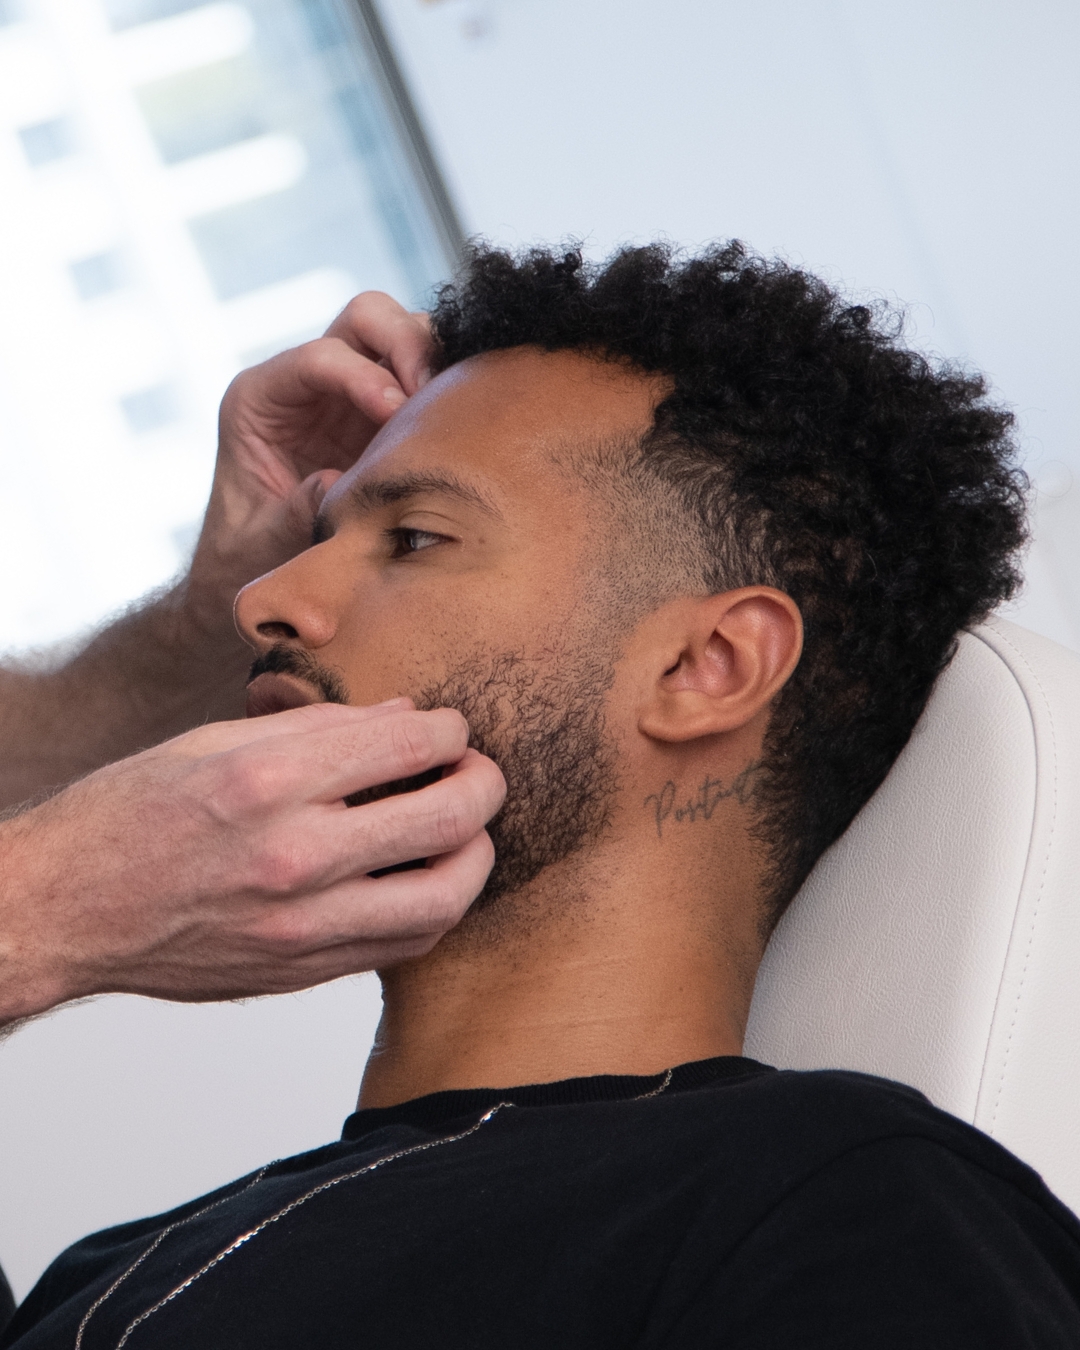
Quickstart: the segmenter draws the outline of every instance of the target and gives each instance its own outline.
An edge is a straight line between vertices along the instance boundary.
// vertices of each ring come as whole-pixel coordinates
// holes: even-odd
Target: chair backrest
[[[855,1068],[915,1085],[938,1105],[978,1126],[1034,1166],[1063,1201],[1080,1211],[1080,658],[1057,644],[997,618],[964,635],[909,742],[884,783],[844,835],[822,858],[770,940],[752,1005],[745,1053],[783,1068]]]

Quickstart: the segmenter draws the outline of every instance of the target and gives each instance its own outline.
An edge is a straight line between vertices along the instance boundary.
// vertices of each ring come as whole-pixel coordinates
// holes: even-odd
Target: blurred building
[[[0,564],[0,648],[47,641],[77,630],[175,573],[193,539],[212,468],[217,404],[233,373],[273,352],[318,334],[353,292],[376,287],[419,305],[451,267],[456,225],[444,202],[434,202],[362,11],[327,0],[3,0],[0,9]]]

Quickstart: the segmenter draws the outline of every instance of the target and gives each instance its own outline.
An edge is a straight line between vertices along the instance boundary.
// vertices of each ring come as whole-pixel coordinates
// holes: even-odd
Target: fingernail
[[[385,401],[395,408],[400,406],[408,399],[405,394],[398,386],[388,386],[383,391],[383,397]]]
[[[432,379],[433,375],[431,369],[427,367],[422,367],[418,373],[417,382],[418,388],[421,388]]]

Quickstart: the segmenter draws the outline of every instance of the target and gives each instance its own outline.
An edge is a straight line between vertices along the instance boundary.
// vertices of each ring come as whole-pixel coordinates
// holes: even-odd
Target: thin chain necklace
[[[463,1140],[475,1134],[502,1109],[512,1107],[515,1103],[503,1101],[486,1111],[475,1124],[460,1133],[429,1141],[390,1153],[364,1166],[340,1175],[312,1188],[237,1237],[160,1299],[141,1313],[127,1325],[114,1350],[123,1350],[133,1332],[153,1315],[177,1298],[234,1252],[275,1223],[317,1196],[340,1184],[366,1175],[387,1164],[418,1153]],[[172,1233],[258,1185],[275,1163],[262,1167],[241,1191],[231,1194],[164,1228],[153,1241],[91,1305],[79,1323],[73,1350],[82,1350],[85,1331],[94,1314],[161,1244]],[[630,1100],[638,1101],[661,1096],[672,1082],[673,1069],[668,1068],[657,1087]]]

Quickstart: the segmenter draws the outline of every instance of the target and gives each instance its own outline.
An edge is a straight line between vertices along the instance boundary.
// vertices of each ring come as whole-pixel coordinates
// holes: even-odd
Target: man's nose
[[[278,643],[295,641],[311,651],[323,647],[333,639],[337,626],[329,596],[311,583],[315,581],[309,561],[318,550],[312,550],[250,583],[239,592],[234,605],[234,620],[240,636],[259,653]]]

